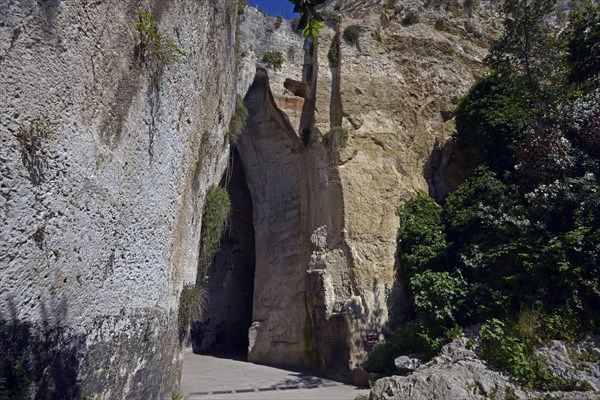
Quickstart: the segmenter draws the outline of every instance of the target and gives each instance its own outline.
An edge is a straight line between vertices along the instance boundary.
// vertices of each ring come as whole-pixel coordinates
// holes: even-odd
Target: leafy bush
[[[203,311],[204,311],[206,303],[206,292],[204,289],[193,284],[184,284],[180,296],[179,302],[178,319],[180,334],[184,334],[190,325],[201,320]]]
[[[418,12],[413,10],[409,10],[405,15],[402,21],[402,25],[408,26],[413,25],[419,23],[421,18],[419,13]]]
[[[278,51],[268,51],[264,53],[262,60],[270,67],[274,69],[280,69],[284,61],[284,57],[282,53]]]
[[[345,40],[349,43],[353,45],[357,43],[359,39],[361,34],[361,30],[360,26],[356,25],[348,25],[344,30],[342,35],[344,39]]]
[[[207,272],[214,255],[218,252],[222,234],[226,228],[231,208],[231,203],[228,192],[225,188],[217,186],[210,187],[206,194],[202,218],[201,240],[200,247],[200,263],[199,274],[201,273],[200,279],[208,279]]]
[[[516,152],[517,156],[517,172],[523,187],[534,188],[541,184],[548,184],[566,176],[569,169],[573,167],[575,162],[573,149],[570,143],[562,134],[560,127],[554,125],[546,128],[530,129]]]
[[[517,76],[501,74],[491,74],[478,81],[461,101],[455,112],[456,118],[456,143],[458,148],[463,151],[473,166],[483,163],[487,164],[491,169],[498,172],[513,169],[515,164],[515,152],[517,144],[525,137],[527,124],[532,114],[532,103],[531,96],[523,79]]]
[[[142,62],[154,62],[159,68],[179,61],[187,56],[186,52],[181,49],[176,43],[171,40],[164,37],[158,30],[158,28],[151,14],[145,10],[141,10],[138,17],[138,21],[135,26],[140,33],[140,55]]]
[[[405,270],[408,278],[427,269],[440,270],[444,261],[447,246],[442,219],[442,208],[430,197],[422,191],[418,191],[416,196],[397,209],[400,220],[400,225],[397,236],[398,252],[400,264]]]
[[[587,81],[593,82],[597,88],[600,81],[600,51],[597,44],[600,43],[600,4],[593,5],[591,2],[584,2],[571,16],[567,37],[568,37],[566,45],[568,51],[567,59],[569,66],[569,71],[568,76],[571,81],[578,84],[583,84]]]
[[[480,334],[481,343],[480,346],[481,356],[491,365],[503,371],[510,373],[520,383],[530,387],[535,377],[537,367],[530,356],[525,344],[518,338],[512,335],[508,332],[504,323],[497,319],[491,319],[481,327]]]
[[[238,95],[236,99],[236,107],[235,111],[230,120],[229,129],[225,134],[231,143],[235,143],[244,126],[249,115],[249,112],[243,101],[242,97]]]
[[[452,325],[455,321],[456,312],[460,310],[467,294],[466,283],[459,272],[452,276],[449,272],[432,272],[430,269],[423,272],[415,274],[410,280],[410,287],[413,297],[415,308],[420,319],[431,325],[438,326],[445,326]]]

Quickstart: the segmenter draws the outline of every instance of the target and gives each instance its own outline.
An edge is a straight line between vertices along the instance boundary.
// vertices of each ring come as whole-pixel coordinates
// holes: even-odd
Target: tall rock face
[[[180,365],[180,342],[177,309],[183,281],[195,281],[204,195],[209,185],[218,184],[229,157],[224,135],[235,100],[235,59],[236,1],[168,1],[130,0],[84,1],[2,1],[0,8],[0,352],[1,384],[10,391],[38,398],[164,398],[178,385]],[[168,41],[143,42],[135,24],[143,20],[150,27],[149,18],[140,18],[142,9],[149,12],[162,38],[173,42],[188,54],[185,58],[170,52]]]
[[[396,207],[422,189],[441,199],[460,182],[461,160],[448,141],[454,131],[453,110],[459,99],[485,70],[483,62],[491,38],[498,34],[501,24],[492,3],[482,2],[476,10],[456,2],[452,10],[433,2],[426,8],[421,2],[385,2],[385,7],[372,1],[348,1],[337,3],[340,17],[332,10],[327,11],[329,23],[316,42],[301,37],[289,22],[267,17],[247,6],[241,24],[241,70],[238,87],[251,114],[237,146],[252,199],[256,247],[252,323],[249,333],[249,360],[263,362],[311,366],[336,379],[366,384],[366,375],[361,368],[369,348],[366,336],[382,337],[389,325],[407,316],[401,282],[396,281]],[[358,24],[362,35],[354,45],[342,38],[345,27]],[[285,61],[279,67],[270,62],[267,52],[280,52]],[[334,126],[342,126],[348,132],[347,143],[342,134],[329,131]],[[417,13],[420,23],[406,18]]]

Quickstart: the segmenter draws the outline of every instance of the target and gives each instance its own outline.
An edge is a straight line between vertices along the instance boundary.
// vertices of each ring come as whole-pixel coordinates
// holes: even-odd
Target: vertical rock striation
[[[460,182],[460,156],[453,151],[449,138],[454,131],[452,111],[459,99],[485,70],[482,62],[490,39],[498,34],[499,23],[493,3],[483,1],[476,11],[459,2],[454,10],[433,3],[428,7],[409,1],[385,2],[385,6],[362,0],[348,0],[339,2],[341,19],[328,17],[330,26],[322,31],[316,44],[302,38],[290,23],[280,23],[247,6],[241,28],[242,39],[240,88],[252,115],[238,145],[253,199],[257,252],[252,326],[250,330],[250,360],[311,366],[339,380],[366,383],[366,374],[360,369],[368,351],[367,335],[382,336],[391,322],[402,320],[407,312],[396,270],[396,207],[419,189],[428,191],[440,200]],[[355,46],[342,39],[344,27],[359,24],[362,35]],[[278,51],[286,58],[282,66],[274,69],[261,59],[266,51]],[[329,137],[330,127],[341,125],[350,134],[345,147]],[[409,11],[420,12],[420,22],[412,25],[403,21]]]
[[[234,49],[236,14],[234,1],[46,1],[6,1],[2,3],[0,15],[0,338],[0,369],[8,390],[23,385],[31,396],[54,398],[162,398],[175,388],[179,379],[180,349],[177,315],[178,297],[184,281],[195,281],[204,194],[209,186],[218,183],[229,157],[223,134],[235,99]],[[149,67],[151,54],[142,57],[139,32],[135,28],[141,9],[151,12],[160,33],[186,51],[187,57],[157,68]],[[33,132],[33,142],[23,141],[23,132]],[[46,131],[39,131],[39,121],[47,121]]]

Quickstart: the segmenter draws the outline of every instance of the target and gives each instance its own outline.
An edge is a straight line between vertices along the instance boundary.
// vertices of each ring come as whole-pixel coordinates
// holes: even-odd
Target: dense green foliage
[[[456,122],[457,130],[456,143],[474,166],[486,160],[489,167],[496,171],[510,170],[514,165],[515,157],[514,152],[519,141],[525,137],[527,123],[531,114],[532,96],[525,83],[524,79],[517,75],[495,73],[487,76],[478,81],[460,103],[456,111]]]
[[[571,81],[580,84],[588,82],[598,87],[600,81],[600,6],[594,6],[588,2],[573,14],[569,31],[567,44],[569,68],[569,77]]]
[[[219,249],[221,237],[227,225],[231,207],[231,203],[229,195],[225,188],[218,186],[214,186],[209,188],[206,194],[202,217],[202,225],[201,236],[199,280],[204,280],[208,279],[208,269],[213,258]]]
[[[323,18],[319,12],[314,7],[325,3],[325,0],[289,0],[294,6],[294,13],[301,13],[296,29],[303,32],[303,37],[310,37],[314,40],[318,35],[318,31],[324,27],[323,23]]]
[[[553,4],[551,0],[506,0],[502,9],[510,16],[505,24],[508,33],[495,45],[489,58],[492,72],[480,80],[461,101],[456,111],[457,132],[456,143],[471,161],[463,183],[439,206],[423,192],[399,208],[398,258],[405,287],[413,305],[413,319],[374,348],[366,367],[381,372],[392,372],[394,357],[404,353],[428,358],[463,327],[481,324],[478,352],[490,365],[510,373],[523,387],[547,390],[574,390],[577,383],[555,379],[545,366],[547,360],[534,356],[535,349],[549,339],[574,340],[586,332],[600,332],[600,183],[600,96],[596,48],[588,39],[597,33],[600,5],[585,5],[574,13],[560,43],[553,42],[547,26],[547,13]],[[549,73],[543,70],[562,65]]]

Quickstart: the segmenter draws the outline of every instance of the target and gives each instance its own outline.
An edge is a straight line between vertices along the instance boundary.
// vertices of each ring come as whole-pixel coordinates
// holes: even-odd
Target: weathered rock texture
[[[182,282],[195,280],[204,194],[208,186],[219,182],[229,154],[223,135],[235,100],[234,45],[236,11],[234,1],[37,1],[2,0],[0,16],[0,352],[0,367],[5,386],[25,385],[30,395],[37,398],[162,398],[177,386],[180,362],[177,311]],[[134,29],[141,9],[150,10],[162,34],[188,52],[185,60],[157,69],[141,63],[140,34]],[[28,148],[17,140],[18,133],[44,114],[55,124],[49,137]]]
[[[565,392],[539,392],[535,391],[525,392],[512,382],[509,377],[490,368],[479,359],[474,351],[467,348],[467,339],[462,337],[443,347],[441,355],[408,376],[395,376],[379,379],[372,388],[369,399],[374,400],[393,399],[397,400],[456,399],[474,400],[479,399],[570,399],[586,400],[599,399],[597,370],[600,364],[598,356],[593,354],[598,351],[597,340],[591,338],[575,346],[569,356],[564,343],[555,341],[539,351],[548,358],[548,366],[556,382],[579,381],[586,380],[589,390],[581,391],[584,387],[575,385],[573,391]],[[584,356],[589,360],[584,363],[577,360]]]
[[[249,358],[254,361],[312,366],[337,379],[366,384],[366,374],[360,368],[367,351],[366,334],[381,334],[392,318],[403,319],[402,292],[396,287],[395,260],[397,222],[395,208],[411,197],[416,189],[429,190],[441,200],[460,180],[460,166],[447,140],[455,129],[451,113],[458,100],[485,70],[482,63],[490,36],[497,33],[493,6],[486,2],[470,17],[462,6],[451,12],[439,8],[423,9],[423,23],[403,27],[402,17],[413,4],[408,2],[385,8],[371,1],[347,1],[341,3],[342,25],[323,30],[316,44],[302,38],[287,21],[282,25],[246,6],[242,27],[240,90],[252,115],[237,145],[253,200],[256,252],[252,326],[249,333]],[[358,24],[363,32],[357,46],[351,45],[340,39],[342,29],[351,24]],[[286,60],[280,69],[270,68],[262,59],[266,51],[280,51]],[[350,132],[347,147],[327,134],[331,126],[342,125]],[[434,30],[435,19],[448,18],[445,30]],[[339,63],[331,63],[327,53],[337,48]],[[486,25],[488,37],[473,31]]]

